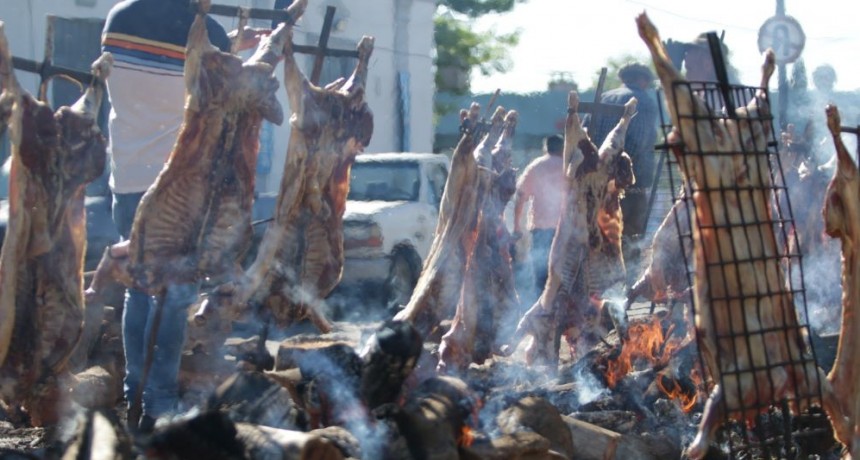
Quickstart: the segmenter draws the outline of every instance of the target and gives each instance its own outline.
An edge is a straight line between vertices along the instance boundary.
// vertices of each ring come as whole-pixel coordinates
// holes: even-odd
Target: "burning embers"
[[[696,358],[692,340],[690,325],[684,320],[671,322],[666,326],[659,315],[651,318],[643,318],[633,322],[627,329],[627,338],[622,339],[618,347],[605,358],[605,377],[608,388],[615,389],[624,378],[633,372],[652,368],[655,372],[653,384],[670,399],[676,401],[686,414],[691,412],[696,406],[703,391],[701,375],[695,363]]]

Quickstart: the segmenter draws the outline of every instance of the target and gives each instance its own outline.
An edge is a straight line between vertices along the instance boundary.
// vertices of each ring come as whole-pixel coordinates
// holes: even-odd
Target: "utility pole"
[[[780,63],[778,66],[778,102],[779,106],[778,123],[780,130],[784,130],[787,124],[788,94],[789,90],[788,85],[786,67],[785,63]],[[779,19],[785,17],[785,7],[784,0],[776,0],[776,15]]]

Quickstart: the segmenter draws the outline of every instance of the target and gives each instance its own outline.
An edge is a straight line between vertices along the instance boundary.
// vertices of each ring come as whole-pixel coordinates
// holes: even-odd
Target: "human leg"
[[[200,286],[195,283],[168,285],[164,297],[154,300],[161,303],[161,318],[155,326],[155,308],[153,308],[148,319],[146,333],[148,337],[152,327],[157,327],[156,344],[153,350],[154,355],[144,391],[144,413],[149,416],[155,418],[175,410],[179,395],[178,376],[186,329],[188,308],[197,298]]]
[[[538,293],[542,292],[546,283],[548,272],[549,255],[552,242],[555,231],[554,229],[535,229],[531,231],[532,243],[531,255],[535,284],[535,288]]]
[[[144,353],[147,337],[146,332],[147,324],[151,311],[151,298],[143,292],[129,288],[126,292],[122,321],[123,344],[125,357],[125,364],[124,391],[127,403],[130,405],[134,399],[140,382],[144,359]]]

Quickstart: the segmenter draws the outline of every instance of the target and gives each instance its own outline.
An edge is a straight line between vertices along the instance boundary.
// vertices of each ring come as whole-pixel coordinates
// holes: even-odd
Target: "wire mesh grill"
[[[678,82],[667,91],[693,93],[703,101],[707,110],[694,110],[690,107],[673,107],[679,118],[678,132],[686,143],[662,146],[674,202],[680,201],[682,208],[675,218],[690,285],[707,283],[708,288],[693,296],[692,307],[697,317],[697,325],[710,324],[710,335],[697,330],[700,357],[713,383],[722,388],[721,417],[715,448],[730,458],[804,458],[833,449],[831,428],[827,417],[820,409],[821,389],[814,351],[809,347],[806,297],[799,244],[786,244],[797,236],[790,231],[793,220],[770,111],[739,117],[733,107],[744,107],[759,94],[763,101],[768,100],[765,88],[697,82]],[[729,150],[711,135],[733,133],[725,127],[736,127],[737,141]],[[663,132],[667,140],[673,126],[659,96]],[[694,237],[702,249],[694,251]],[[681,175],[682,167],[688,167],[688,175]]]

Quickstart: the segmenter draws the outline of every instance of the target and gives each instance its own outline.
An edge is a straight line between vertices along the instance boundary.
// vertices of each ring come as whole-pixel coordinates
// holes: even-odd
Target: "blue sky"
[[[648,52],[638,35],[634,20],[638,13],[646,11],[664,39],[690,40],[702,31],[725,31],[725,42],[732,51],[732,63],[739,69],[742,83],[757,84],[761,60],[757,44],[759,27],[777,11],[775,0],[552,0],[530,0],[516,6],[512,13],[484,16],[474,26],[480,30],[494,29],[499,32],[521,31],[520,44],[510,53],[515,66],[510,72],[487,77],[473,75],[473,91],[490,92],[499,87],[506,92],[543,91],[552,71],[570,72],[581,87],[588,87],[594,75],[609,57],[631,54],[645,59]],[[819,64],[829,63],[836,69],[838,81],[835,87],[839,90],[860,90],[860,2],[852,0],[784,0],[786,13],[800,23],[806,36],[803,56],[809,74]],[[777,85],[775,76],[770,85]]]

